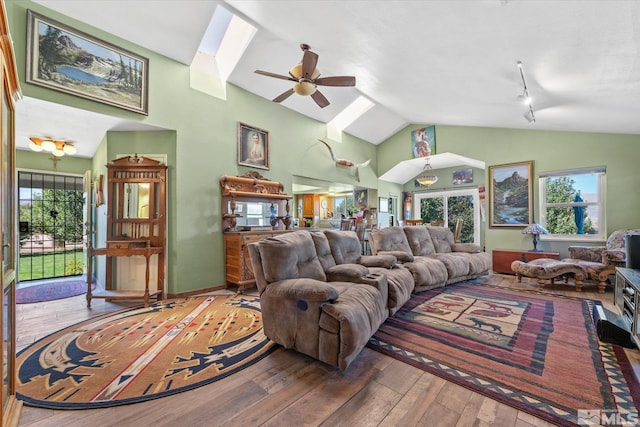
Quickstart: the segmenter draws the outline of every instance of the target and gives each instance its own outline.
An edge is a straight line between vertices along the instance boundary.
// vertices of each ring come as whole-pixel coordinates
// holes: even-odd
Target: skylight
[[[244,53],[255,34],[257,29],[253,26],[221,6],[217,6],[212,18],[202,39],[197,52],[191,64],[191,83],[193,88],[221,98],[226,98],[226,81]]]
[[[341,141],[341,132],[374,106],[373,102],[363,96],[359,96],[358,98],[330,121],[327,125],[328,137],[337,141]]]

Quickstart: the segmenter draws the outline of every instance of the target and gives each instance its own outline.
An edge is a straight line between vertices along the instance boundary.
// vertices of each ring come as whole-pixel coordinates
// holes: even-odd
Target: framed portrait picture
[[[533,161],[526,162],[489,166],[489,227],[525,227],[532,221],[532,183]]]
[[[431,126],[419,129],[418,129],[411,132],[411,141],[413,157],[416,158],[423,157],[427,157],[436,153],[435,126]]]
[[[28,15],[27,67],[26,82],[89,99],[146,115],[148,114],[148,59],[39,14],[29,10]]]
[[[238,164],[262,169],[269,169],[269,132],[243,123],[238,122]]]

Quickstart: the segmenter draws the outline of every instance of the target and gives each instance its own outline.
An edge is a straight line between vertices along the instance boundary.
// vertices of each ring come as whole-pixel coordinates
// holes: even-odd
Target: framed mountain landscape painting
[[[29,10],[28,19],[27,69],[26,78],[27,82],[143,114],[148,115],[148,59],[82,32],[66,25]]]
[[[490,198],[489,209],[490,227],[526,227],[532,220],[532,183],[533,161],[526,162],[489,166],[489,194]]]

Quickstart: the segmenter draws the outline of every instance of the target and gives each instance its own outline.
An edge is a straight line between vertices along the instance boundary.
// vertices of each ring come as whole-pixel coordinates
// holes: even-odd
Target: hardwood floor
[[[359,426],[519,426],[552,426],[549,423],[433,375],[366,348],[344,373],[339,370],[300,354],[280,348],[271,355],[240,372],[206,386],[171,396],[141,403],[101,409],[71,411],[24,407],[19,426],[157,426]],[[87,309],[84,296],[35,304],[17,305],[17,344],[18,350],[55,331],[94,316],[119,309],[127,303],[114,304],[101,300],[92,301],[93,309]],[[586,285],[582,293],[576,293],[571,286],[557,285],[545,288],[547,292],[600,300],[606,308],[614,310],[612,288],[604,294],[595,293],[595,286]],[[533,281],[517,283],[513,276],[494,275],[487,278],[491,284],[514,288],[535,289],[537,285]],[[640,353],[636,350],[626,350],[638,375],[640,363]]]

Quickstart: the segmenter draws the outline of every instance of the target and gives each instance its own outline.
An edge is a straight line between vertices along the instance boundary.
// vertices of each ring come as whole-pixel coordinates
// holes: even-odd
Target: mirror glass
[[[150,202],[149,198],[150,194],[150,183],[125,183],[124,186],[123,213],[123,218],[150,218]]]
[[[278,203],[266,202],[236,202],[235,213],[241,217],[236,218],[236,226],[276,226],[280,222],[275,218],[279,215],[278,210]],[[229,204],[227,207],[227,212],[231,212],[231,208]]]

